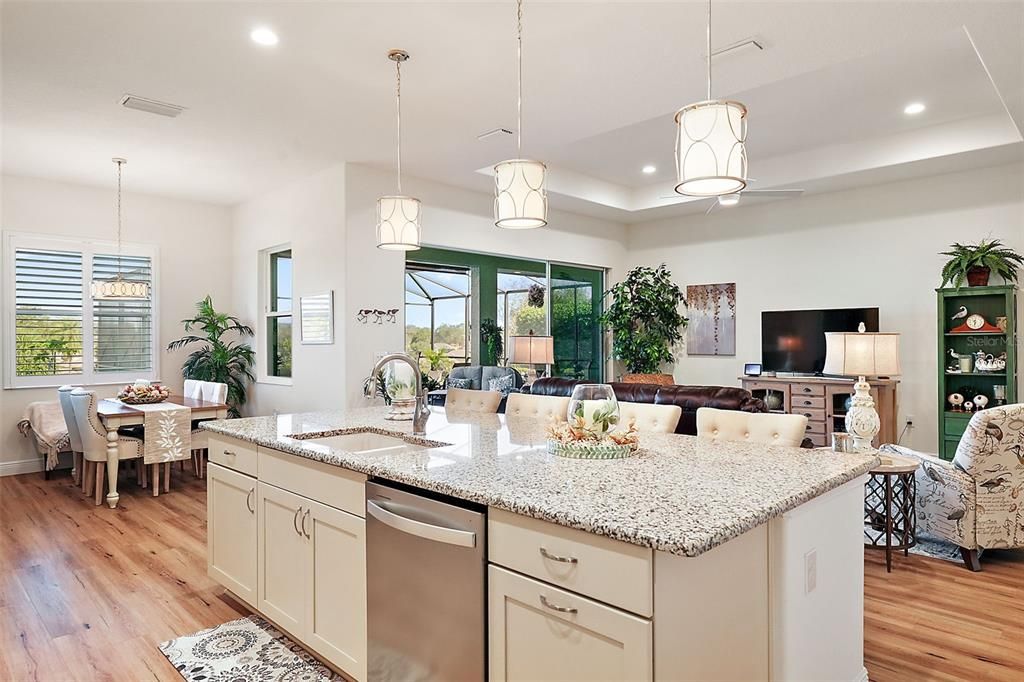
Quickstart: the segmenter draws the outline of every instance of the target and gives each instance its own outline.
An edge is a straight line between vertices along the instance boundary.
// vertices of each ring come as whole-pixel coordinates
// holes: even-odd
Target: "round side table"
[[[892,552],[902,550],[907,556],[909,548],[916,544],[916,514],[915,507],[916,485],[915,472],[921,464],[916,460],[895,455],[878,455],[882,463],[869,472],[870,477],[865,486],[865,516],[864,523],[865,545],[868,549],[885,549],[887,573],[892,571]]]

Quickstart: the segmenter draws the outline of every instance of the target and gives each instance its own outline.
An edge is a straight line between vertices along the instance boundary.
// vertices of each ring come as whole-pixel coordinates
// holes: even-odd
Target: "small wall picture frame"
[[[334,325],[333,290],[323,293],[300,297],[300,343],[307,345],[325,345],[334,343]]]

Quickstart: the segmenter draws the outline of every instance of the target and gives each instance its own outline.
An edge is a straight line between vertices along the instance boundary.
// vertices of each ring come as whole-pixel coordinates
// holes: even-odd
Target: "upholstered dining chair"
[[[464,412],[496,413],[503,397],[502,392],[449,388],[444,406],[446,411]]]
[[[95,504],[100,505],[103,499],[103,486],[107,457],[107,433],[100,419],[97,409],[97,399],[94,392],[76,388],[69,393],[82,445],[86,486],[94,485]],[[143,455],[143,440],[137,437],[118,434],[118,450],[119,460],[140,459]]]
[[[620,427],[625,427],[632,421],[639,432],[674,433],[682,414],[682,408],[676,405],[637,403],[623,401],[618,403],[620,414],[619,421]]]
[[[570,398],[519,393],[510,393],[507,398],[505,414],[510,417],[528,417],[549,420],[554,419],[561,422],[566,422]]]
[[[709,440],[743,443],[752,443],[796,447],[800,447],[805,435],[808,421],[805,416],[793,414],[751,413],[702,407],[697,410],[697,436]]]
[[[191,435],[191,457],[193,468],[193,473],[200,478],[205,477],[205,465],[209,444],[209,432],[199,427],[199,423],[206,420],[193,420]],[[227,383],[186,380],[186,395],[188,395],[189,381],[195,384],[195,395],[189,396],[207,402],[226,403],[228,388]]]
[[[58,388],[58,397],[68,431],[70,444],[73,456],[73,480],[76,485],[81,485],[84,492],[84,480],[82,440],[79,431],[71,399],[71,394],[75,387],[70,385],[65,385]]]
[[[973,571],[981,571],[980,558],[985,549],[1024,548],[1024,456],[1024,404],[1012,404],[982,410],[973,415],[959,443],[952,461],[944,461],[937,456],[890,444],[882,445],[880,451],[914,458],[922,463],[916,473],[916,515],[918,532],[959,545],[964,564]]]

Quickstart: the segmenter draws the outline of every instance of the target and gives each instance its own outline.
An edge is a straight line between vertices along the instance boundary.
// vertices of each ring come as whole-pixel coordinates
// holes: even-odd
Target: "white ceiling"
[[[2,4],[3,172],[102,185],[112,184],[111,156],[128,157],[127,182],[135,190],[231,205],[340,161],[393,167],[393,65],[384,55],[399,46],[413,54],[403,71],[404,168],[409,174],[487,192],[491,181],[478,171],[514,154],[511,138],[498,136],[479,142],[477,134],[496,127],[514,128],[514,2],[243,3],[239,2],[6,2]],[[1024,125],[1024,2],[813,2],[715,2],[715,46],[757,36],[766,50],[744,49],[715,59],[715,95],[741,98],[750,108],[749,168],[758,188],[789,186],[834,189],[901,174],[979,164],[980,158],[1020,159]],[[703,202],[680,206],[659,197],[672,193],[674,110],[704,95],[703,39],[705,5],[701,2],[526,2],[524,61],[524,154],[549,163],[551,205],[628,222],[703,208]],[[176,120],[124,109],[117,102],[127,92],[188,107]],[[270,25],[281,37],[274,49],[253,45],[247,34],[256,25]],[[924,100],[928,111],[912,120],[901,113],[906,102]],[[659,166],[653,177],[639,172],[646,162]]]

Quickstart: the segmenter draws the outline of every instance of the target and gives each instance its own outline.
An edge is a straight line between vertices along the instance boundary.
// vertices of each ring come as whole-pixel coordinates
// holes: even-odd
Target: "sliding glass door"
[[[555,364],[552,370],[554,376],[601,382],[604,374],[601,330],[599,321],[603,288],[603,271],[599,270],[558,264],[550,264],[550,288],[551,332],[553,339]]]

